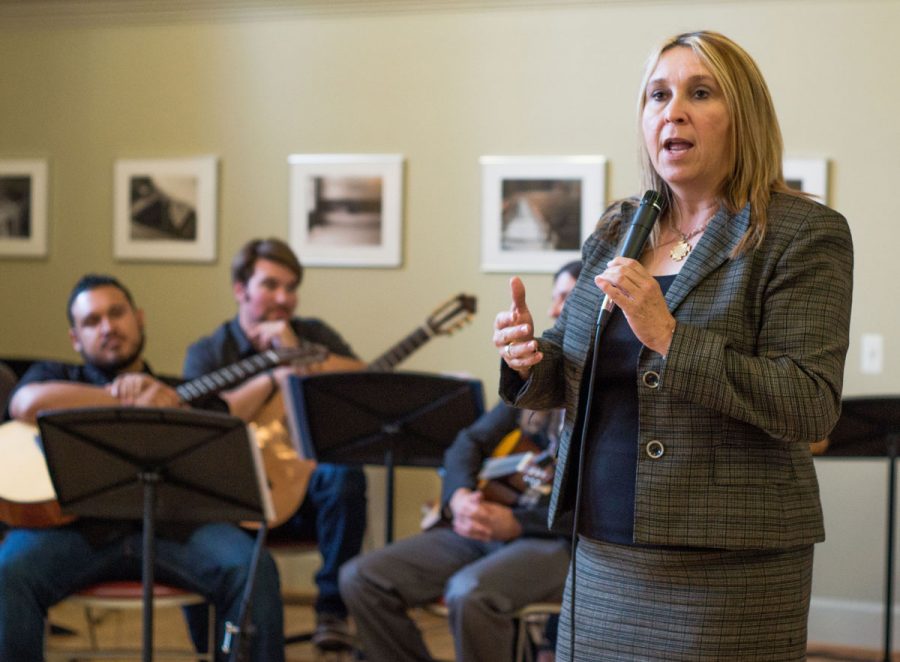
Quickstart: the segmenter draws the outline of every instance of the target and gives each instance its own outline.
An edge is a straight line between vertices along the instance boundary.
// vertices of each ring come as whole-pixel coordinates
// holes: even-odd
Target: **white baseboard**
[[[879,649],[883,646],[884,604],[877,602],[812,597],[810,607],[808,641],[811,642]],[[892,638],[895,642],[898,638],[898,611],[896,606],[893,613]]]

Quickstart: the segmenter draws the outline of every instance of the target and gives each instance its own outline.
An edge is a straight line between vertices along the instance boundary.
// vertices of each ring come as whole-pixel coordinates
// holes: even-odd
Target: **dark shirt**
[[[249,340],[235,317],[219,326],[212,334],[197,341],[188,348],[183,369],[185,379],[192,379],[259,353]],[[298,338],[323,346],[332,353],[352,358],[357,358],[350,347],[337,332],[320,320],[309,318],[293,318],[291,322],[291,326]]]
[[[490,457],[499,444],[510,433],[521,427],[526,430],[530,438],[539,448],[555,450],[558,439],[561,418],[554,412],[535,412],[517,409],[505,404],[500,403],[458,434],[454,441],[445,453],[443,465],[442,504],[446,513],[449,501],[455,491],[460,488],[476,489],[478,485],[478,474],[485,460]],[[512,511],[522,527],[522,536],[547,537],[552,535],[547,526],[549,495],[541,498],[534,506],[513,506]]]
[[[17,383],[16,390],[29,383],[52,381],[62,381],[83,383],[100,386],[105,385],[114,380],[116,376],[116,371],[106,371],[96,366],[85,364],[80,365],[51,361],[41,361],[31,365]],[[153,374],[148,368],[146,372]]]
[[[619,544],[633,545],[635,484],[638,452],[638,402],[635,368],[642,345],[632,331],[621,310],[616,307],[601,340],[591,417],[587,427],[583,489],[579,520],[579,532],[591,538]],[[672,275],[656,277],[664,294],[676,277]]]

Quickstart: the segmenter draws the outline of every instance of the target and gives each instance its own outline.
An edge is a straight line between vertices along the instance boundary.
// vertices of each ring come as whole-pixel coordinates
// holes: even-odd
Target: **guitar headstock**
[[[426,324],[434,334],[443,335],[451,334],[469,322],[476,311],[477,300],[475,296],[460,293],[437,308],[426,320]]]
[[[296,347],[288,347],[276,348],[272,350],[277,356],[277,360],[278,364],[294,363],[306,365],[322,362],[328,357],[328,351],[324,346],[309,342],[301,342],[300,346]]]

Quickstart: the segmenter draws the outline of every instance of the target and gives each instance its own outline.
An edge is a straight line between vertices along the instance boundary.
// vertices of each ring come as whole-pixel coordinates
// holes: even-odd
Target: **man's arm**
[[[357,359],[331,354],[323,362],[301,366],[288,365],[279,367],[256,376],[244,382],[236,388],[221,393],[221,398],[228,403],[230,413],[247,422],[254,420],[260,411],[278,391],[284,387],[290,375],[304,376],[308,375],[344,371],[365,370],[366,364]]]
[[[253,421],[258,413],[269,400],[276,395],[278,388],[278,382],[274,370],[270,370],[249,379],[234,389],[222,392],[219,396],[228,404],[229,412],[233,415],[246,422]]]
[[[58,381],[47,381],[27,384],[16,390],[9,404],[10,417],[23,422],[35,424],[38,411],[46,410],[98,406],[114,406],[120,403],[105,387],[72,382]]]
[[[512,509],[504,505],[486,501],[480,492],[476,491],[477,475],[483,462],[507,434],[518,427],[518,411],[501,403],[481,416],[476,422],[460,432],[445,453],[443,466],[445,470],[442,486],[443,513],[450,518],[455,532],[464,537],[485,541],[505,541],[520,537],[522,529]]]
[[[87,407],[110,406],[174,407],[180,405],[180,399],[174,389],[145,373],[128,373],[119,376],[112,382],[104,386],[100,386],[76,382],[51,380],[45,381],[36,381],[25,384],[15,392],[9,406],[11,417],[24,422],[35,423],[37,414],[42,411]]]
[[[453,495],[461,488],[473,491],[477,486],[477,476],[485,459],[491,456],[497,446],[507,434],[518,428],[519,411],[507,405],[500,403],[480,416],[475,422],[459,432],[453,442],[444,453],[443,464],[444,471],[441,500],[442,506],[449,506]]]

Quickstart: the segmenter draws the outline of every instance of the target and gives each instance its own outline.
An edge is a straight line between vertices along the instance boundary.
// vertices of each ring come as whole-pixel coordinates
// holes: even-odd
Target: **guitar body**
[[[7,523],[12,527],[19,528],[45,528],[61,526],[75,520],[74,516],[67,516],[62,514],[61,509],[57,501],[55,499],[36,503],[19,503],[11,501],[0,500],[0,521]]]
[[[45,460],[37,427],[13,420],[0,426],[0,455],[4,460],[0,465],[0,520],[14,527],[33,528],[56,526],[72,521],[74,517],[62,515]]]
[[[526,434],[518,428],[506,435],[483,466],[478,488],[487,500],[512,507],[519,503],[523,494],[533,487],[534,477],[544,484],[552,477],[552,471],[546,475],[544,469],[535,470],[532,461],[541,455],[542,449]]]
[[[280,391],[276,393],[264,406],[250,426],[254,429],[257,443],[260,448],[273,502],[275,518],[267,524],[273,528],[285,523],[299,508],[305,497],[310,479],[316,467],[316,462],[300,457],[291,440],[289,430],[285,424],[283,400]],[[246,528],[258,528],[258,522],[245,522],[240,525]]]
[[[317,464],[299,455],[292,442],[287,424],[283,398],[279,389],[263,407],[250,425],[254,427],[262,454],[271,491],[276,517],[269,525],[273,528],[287,521],[302,504],[312,474]],[[436,335],[449,335],[469,322],[476,309],[476,299],[472,296],[460,294],[441,305],[427,318],[424,324],[417,328],[369,364],[368,370],[378,372],[391,370]],[[258,524],[250,522],[241,524],[247,528],[254,528]]]

